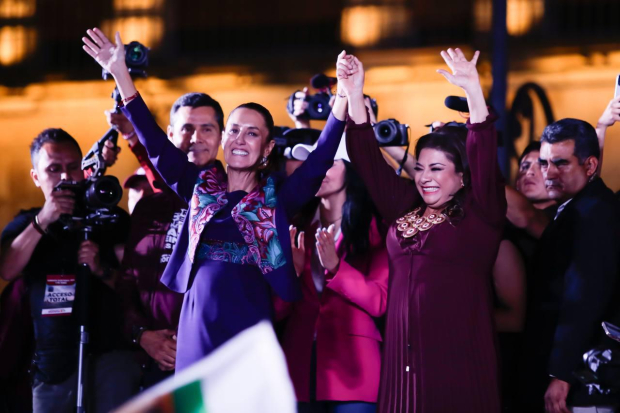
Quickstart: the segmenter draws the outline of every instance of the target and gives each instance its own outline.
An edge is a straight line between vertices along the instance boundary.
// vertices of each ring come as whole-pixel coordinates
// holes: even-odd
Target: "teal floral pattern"
[[[208,260],[229,262],[229,263],[245,265],[257,265],[257,263],[249,252],[249,249],[248,245],[233,242],[213,241],[208,241],[199,243],[196,255],[197,258],[202,260],[206,259]]]
[[[286,264],[286,259],[280,243],[276,227],[276,210],[277,198],[273,179],[269,177],[243,198],[232,210],[231,214],[239,229],[248,248],[243,258],[237,257],[238,249],[234,254],[229,251],[216,253],[232,257],[233,255],[245,263],[256,263],[263,274],[270,272]],[[215,213],[228,203],[226,196],[227,185],[224,170],[214,167],[201,172],[196,183],[190,206],[189,226],[190,240],[188,254],[193,263],[196,256],[202,232]]]

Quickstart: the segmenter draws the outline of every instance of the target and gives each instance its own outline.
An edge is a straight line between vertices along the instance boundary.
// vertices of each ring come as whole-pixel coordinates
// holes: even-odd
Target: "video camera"
[[[105,168],[102,152],[106,139],[98,140],[82,161],[82,170],[91,173],[85,181],[61,181],[55,186],[54,191],[69,190],[73,192],[76,201],[73,215],[63,215],[60,219],[65,229],[70,230],[80,229],[86,226],[101,225],[107,222],[113,222],[119,217],[111,211],[121,199],[123,191],[118,179],[113,176],[104,176]]]
[[[304,113],[298,116],[300,119],[315,120],[327,120],[331,111],[330,100],[333,95],[331,89],[337,82],[336,78],[329,77],[324,74],[318,74],[312,77],[311,82],[312,87],[319,91],[313,95],[308,95],[304,98],[307,103],[307,107],[304,112]],[[289,98],[287,105],[287,111],[292,115],[294,111],[294,103],[295,102],[297,90]]]

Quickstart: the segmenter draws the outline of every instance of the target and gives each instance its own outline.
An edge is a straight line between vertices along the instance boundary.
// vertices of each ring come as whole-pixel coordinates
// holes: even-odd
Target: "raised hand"
[[[124,46],[118,32],[117,31],[114,45],[99,28],[86,30],[89,37],[82,37],[84,44],[83,49],[92,57],[107,71],[115,77],[119,74],[126,72],[127,68],[125,62],[125,57]]]
[[[122,134],[124,139],[128,139],[127,136],[131,135],[135,132],[133,126],[129,120],[125,115],[121,113],[117,113],[111,110],[105,110],[104,113],[108,124]]]
[[[441,55],[450,69],[452,73],[442,69],[436,71],[441,74],[452,84],[462,88],[467,92],[480,87],[478,71],[477,72],[476,65],[480,52],[476,51],[471,61],[467,60],[462,51],[458,48],[454,49],[450,48],[446,51],[441,51]]]
[[[115,164],[118,158],[118,155],[122,149],[116,145],[110,140],[109,140],[104,143],[104,146],[102,152],[102,156],[106,166],[111,167]]]
[[[333,274],[337,272],[340,262],[340,258],[338,257],[335,245],[335,235],[334,237],[335,227],[332,223],[327,230],[324,228],[318,228],[316,235],[316,244],[317,250],[321,264],[326,270]]]
[[[597,124],[597,128],[602,127],[608,127],[613,126],[615,122],[620,121],[620,95],[611,100],[607,106],[605,110],[599,119]]]
[[[346,51],[342,51],[338,57],[336,67],[336,71],[338,82],[338,89],[339,93],[343,93],[348,96],[359,95],[363,95],[364,77],[364,69],[362,64],[355,56],[346,54]]]
[[[462,52],[459,48],[453,49],[449,48],[447,52],[442,50],[441,55],[450,69],[452,73],[442,69],[436,71],[441,74],[452,84],[460,87],[466,92],[470,114],[470,123],[480,123],[485,121],[489,114],[480,82],[478,72],[476,66],[480,52],[476,51],[471,61],[467,60]]]

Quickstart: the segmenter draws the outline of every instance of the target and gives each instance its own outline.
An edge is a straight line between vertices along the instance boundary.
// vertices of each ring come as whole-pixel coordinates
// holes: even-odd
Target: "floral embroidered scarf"
[[[273,179],[269,177],[243,198],[232,210],[231,214],[248,246],[248,261],[256,262],[262,273],[265,274],[285,265],[286,260],[280,244],[277,232],[275,219],[277,198]],[[226,196],[227,183],[225,174],[221,167],[216,166],[200,172],[190,204],[189,219],[189,245],[188,252],[190,260],[193,264],[202,232],[211,219],[222,207],[228,203]]]

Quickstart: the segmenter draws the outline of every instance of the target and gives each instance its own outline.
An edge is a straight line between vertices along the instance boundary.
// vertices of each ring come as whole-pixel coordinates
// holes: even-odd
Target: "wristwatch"
[[[140,345],[140,340],[142,335],[146,329],[144,326],[135,326],[135,324],[132,328],[132,342],[138,345]]]

